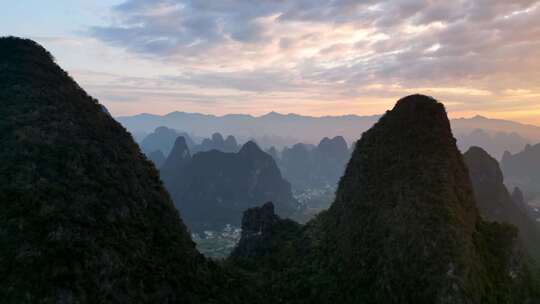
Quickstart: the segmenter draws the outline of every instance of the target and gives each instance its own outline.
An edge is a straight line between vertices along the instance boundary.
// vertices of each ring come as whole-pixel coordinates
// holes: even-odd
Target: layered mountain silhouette
[[[321,188],[327,186],[335,187],[343,173],[346,164],[350,157],[349,149],[344,138],[339,135],[331,139],[326,137],[322,139],[316,147],[312,148],[305,144],[299,143],[289,148],[286,147],[278,158],[279,164],[286,179],[290,181],[294,189],[301,190],[311,188]]]
[[[195,144],[186,132],[181,132],[162,126],[156,128],[153,132],[149,134],[144,138],[140,144],[142,150],[146,153],[151,153],[155,151],[161,151],[165,155],[169,154],[174,144],[174,142],[178,136],[183,136],[190,147],[193,147]]]
[[[513,197],[508,191],[505,185],[502,172],[497,161],[493,158],[485,151],[478,147],[472,147],[463,155],[468,168],[472,183],[478,208],[482,217],[486,220],[512,224],[519,229],[519,235],[522,242],[529,251],[530,255],[536,259],[540,258],[540,229],[528,213],[523,197],[519,189],[514,190]]]
[[[521,303],[528,298],[528,290],[525,286],[527,271],[521,259],[516,229],[510,225],[487,222],[480,218],[466,166],[453,138],[444,107],[434,99],[420,95],[413,95],[402,99],[369,130],[363,134],[340,181],[335,200],[330,209],[302,227],[291,225],[269,215],[268,206],[247,211],[243,223],[243,238],[230,261],[259,275],[263,290],[268,290],[267,298],[277,294],[282,302],[293,303]]]
[[[128,132],[110,116],[96,100],[89,96],[61,69],[54,63],[53,58],[46,50],[32,41],[15,38],[0,38],[0,230],[0,298],[2,303],[245,303],[242,293],[230,294],[236,280],[197,252],[154,167],[144,156]]]
[[[501,168],[504,174],[507,184],[511,187],[519,187],[524,193],[526,198],[531,199],[536,199],[540,198],[540,144],[534,145],[526,145],[524,149],[519,153],[513,154],[509,152],[505,152],[501,161]]]
[[[205,151],[216,150],[224,152],[233,153],[238,152],[240,148],[235,137],[230,134],[225,140],[220,133],[216,132],[216,133],[212,134],[211,138],[207,138],[202,141],[201,144],[196,146],[192,148],[194,153],[199,152]]]
[[[150,132],[160,126],[165,126],[190,133],[207,136],[217,130],[225,134],[234,134],[239,139],[255,138],[264,149],[274,146],[279,149],[300,142],[312,144],[316,144],[324,137],[343,136],[349,144],[358,139],[358,135],[370,128],[379,119],[381,115],[365,116],[351,115],[314,117],[295,114],[282,114],[274,112],[258,117],[240,114],[233,114],[221,116],[208,115],[195,113],[173,112],[166,115],[143,114],[117,118],[121,123],[134,134],[142,132]],[[524,141],[529,142],[540,142],[540,127],[504,120],[487,118],[482,116],[475,116],[470,118],[452,119],[451,125],[460,147],[464,153],[470,146],[480,146],[499,160],[505,149],[515,154],[523,147],[518,144]]]
[[[189,150],[182,137],[179,137],[171,153],[161,169],[161,175],[165,184],[188,226],[195,232],[206,230],[219,230],[228,223],[239,227],[243,211],[248,208],[260,205],[269,200],[275,202],[278,213],[283,216],[290,216],[298,208],[297,203],[292,195],[290,184],[282,177],[278,167],[272,157],[264,152],[254,142],[248,142],[236,153],[228,153],[216,150],[196,153],[191,158]]]
[[[468,172],[456,147],[443,106],[431,98],[416,95],[404,98],[371,129],[362,136],[340,182],[335,202],[329,210],[303,226],[275,215],[274,209],[288,208],[281,199],[247,211],[243,221],[243,237],[232,259],[218,265],[198,253],[154,166],[143,154],[131,136],[96,100],[89,96],[57,65],[47,51],[32,41],[13,38],[0,38],[0,225],[0,298],[2,303],[401,303],[527,303],[531,300],[527,273],[516,244],[517,230],[509,225],[484,222],[477,211]],[[189,183],[178,183],[195,190],[175,201],[182,206],[189,198],[226,213],[231,205],[242,209],[245,196],[255,207],[266,201],[264,194],[280,193],[279,197],[290,198],[290,186],[282,179],[272,158],[252,142],[245,144],[238,153],[226,153],[215,150],[189,155],[186,140],[175,140],[171,155],[184,156],[179,162],[165,161],[180,166]],[[227,196],[240,188],[242,196]]]
[[[463,153],[472,147],[480,147],[486,151],[495,158],[500,160],[505,151],[509,151],[515,153],[521,151],[524,146],[530,142],[527,139],[514,132],[510,133],[506,132],[491,132],[481,129],[476,129],[469,133],[459,134],[458,137],[458,146]]]

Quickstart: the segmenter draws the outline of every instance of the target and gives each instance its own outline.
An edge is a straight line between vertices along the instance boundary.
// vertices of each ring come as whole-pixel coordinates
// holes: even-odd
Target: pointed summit
[[[164,163],[162,167],[168,170],[179,170],[191,159],[191,155],[185,139],[183,136],[178,136],[171,151],[171,152]]]
[[[228,135],[224,142],[224,152],[234,152],[238,151],[238,144],[235,137],[231,135]]]
[[[259,147],[254,141],[251,140],[247,142],[240,148],[239,154],[247,154],[254,155],[252,154],[263,152]]]
[[[217,132],[213,134],[211,138],[215,145],[219,145],[223,144],[224,140],[222,135],[219,133]]]
[[[298,230],[301,226],[291,220],[282,220],[274,213],[274,206],[272,202],[266,202],[263,206],[251,208],[245,211],[242,218],[242,233],[241,242],[239,243],[231,254],[232,256],[243,257],[258,257],[267,255],[271,255],[273,233],[276,229],[276,225],[279,225],[281,230],[286,225],[291,230]]]

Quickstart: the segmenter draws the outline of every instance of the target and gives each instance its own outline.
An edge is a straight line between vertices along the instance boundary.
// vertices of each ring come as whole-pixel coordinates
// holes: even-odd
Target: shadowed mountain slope
[[[233,278],[197,252],[154,167],[140,151],[128,132],[110,116],[98,102],[89,96],[62,70],[55,64],[51,55],[43,48],[32,41],[15,38],[0,38],[0,289],[1,303],[240,303],[244,293],[229,294],[235,287]]]
[[[359,141],[340,182],[335,201],[330,209],[299,229],[278,219],[259,223],[245,220],[243,238],[230,261],[261,276],[261,289],[268,290],[268,298],[277,293],[284,302],[293,303],[426,303],[521,303],[528,298],[527,272],[520,256],[516,229],[508,225],[485,222],[479,217],[467,169],[457,148],[444,107],[434,99],[420,95],[412,95],[399,100],[394,108],[386,113]],[[252,219],[269,219],[269,215],[255,215],[268,212],[268,208],[258,208],[245,214]],[[264,226],[259,233],[268,235],[255,237],[249,232]],[[310,295],[309,302],[302,298],[301,294]],[[297,277],[308,278],[301,281]]]

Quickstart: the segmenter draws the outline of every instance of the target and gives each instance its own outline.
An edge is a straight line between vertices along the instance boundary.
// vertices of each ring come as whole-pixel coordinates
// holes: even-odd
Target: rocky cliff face
[[[500,169],[498,162],[482,149],[478,147],[471,147],[463,156],[468,167],[478,208],[482,217],[489,221],[493,221],[515,225],[519,230],[519,238],[528,250],[529,254],[536,259],[540,258],[540,230],[528,213],[526,205],[523,201],[523,197],[519,189],[514,191],[514,200],[504,184],[503,175]]]
[[[287,286],[300,286],[317,301],[323,303],[331,301],[342,303],[514,303],[518,303],[525,298],[523,285],[524,267],[520,259],[515,228],[502,224],[484,222],[479,216],[468,172],[455,143],[443,105],[430,97],[414,95],[399,100],[394,108],[385,114],[373,128],[363,134],[341,179],[335,201],[329,210],[323,213],[303,227],[288,233],[290,241],[281,244],[273,238],[271,242],[271,253],[258,257],[259,261],[240,256],[231,258],[239,265],[250,265],[250,261],[273,273],[274,290],[278,290],[286,302],[302,302],[296,292]],[[309,279],[300,283],[294,278],[301,274]],[[284,282],[276,284],[281,278]]]
[[[164,164],[161,171],[163,179],[184,219],[193,231],[222,229],[225,224],[239,225],[243,211],[248,208],[254,207],[270,200],[274,202],[278,213],[284,216],[292,214],[297,207],[297,203],[292,196],[290,184],[282,178],[280,171],[271,156],[265,153],[253,142],[247,142],[238,153],[227,153],[215,150],[196,153],[188,162],[174,170]]]
[[[217,303],[238,301],[238,295],[227,297],[233,279],[198,253],[161,182],[153,165],[144,157],[128,132],[115,121],[96,100],[87,95],[68,75],[55,64],[51,55],[43,48],[32,41],[13,38],[0,38],[0,278],[0,298],[2,303]]]

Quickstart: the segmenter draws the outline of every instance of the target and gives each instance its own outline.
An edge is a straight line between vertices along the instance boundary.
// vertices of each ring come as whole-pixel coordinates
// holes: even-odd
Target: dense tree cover
[[[43,48],[32,41],[13,38],[0,38],[0,302],[6,303],[246,303],[247,290],[232,293],[245,285],[234,276],[206,259],[197,252],[154,167],[143,155],[127,131],[113,119],[96,100],[87,95],[68,75],[55,64],[51,55]]]
[[[414,95],[400,100],[392,111],[387,112],[373,128],[363,134],[340,182],[335,201],[330,209],[298,229],[290,229],[291,225],[283,225],[287,233],[280,229],[280,221],[274,221],[274,228],[267,228],[263,231],[270,231],[270,249],[261,250],[258,256],[249,255],[241,250],[235,251],[229,262],[242,268],[256,277],[267,297],[281,303],[522,303],[533,296],[529,272],[521,256],[515,228],[506,224],[490,223],[481,219],[475,205],[475,200],[467,169],[455,143],[443,105],[429,97]],[[244,238],[240,244],[252,253],[257,251],[245,243],[250,240]]]

